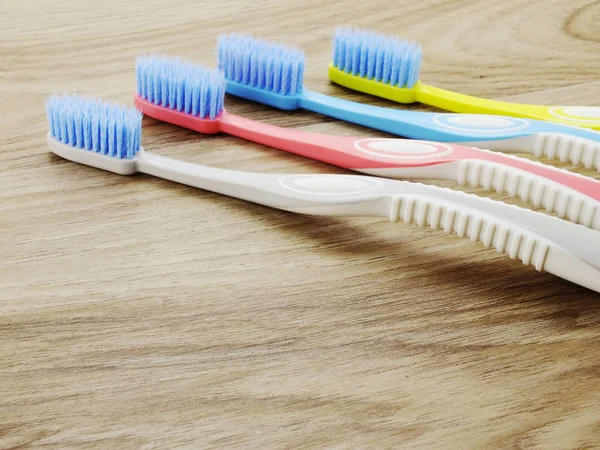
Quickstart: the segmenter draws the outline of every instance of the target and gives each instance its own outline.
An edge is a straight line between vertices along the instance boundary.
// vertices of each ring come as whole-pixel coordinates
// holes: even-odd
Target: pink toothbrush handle
[[[473,186],[504,193],[531,202],[537,207],[543,206],[547,211],[590,228],[600,230],[600,182],[593,179],[550,166],[514,156],[465,146],[434,142],[397,139],[337,137],[310,133],[277,127],[234,116],[224,112],[221,118],[221,131],[283,150],[346,168],[389,178],[401,178],[446,179]]]
[[[324,135],[275,126],[237,116],[223,111],[219,119],[221,131],[238,137],[313,159],[349,169],[366,168],[397,167],[397,161],[386,161],[362,152],[355,147],[356,138],[350,137]],[[426,164],[435,164],[435,160]]]
[[[398,139],[374,138],[359,138],[323,135],[273,126],[247,119],[224,112],[220,119],[221,131],[252,141],[353,170],[421,167],[464,160],[480,161],[509,167],[538,176],[586,195],[600,202],[600,182],[594,179],[515,156],[459,145],[444,143]]]

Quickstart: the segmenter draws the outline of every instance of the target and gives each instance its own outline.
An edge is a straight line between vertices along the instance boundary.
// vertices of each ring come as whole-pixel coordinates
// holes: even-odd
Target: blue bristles
[[[46,110],[49,124],[50,134],[54,139],[65,144],[81,149],[120,159],[132,159],[140,149],[141,133],[141,113],[135,109],[109,103],[101,100],[80,98],[76,95],[54,95],[46,101]]]
[[[214,69],[208,69],[202,66],[173,57],[158,55],[145,55],[137,58],[136,63],[137,93],[144,99],[156,105],[165,107],[198,117],[214,119],[223,109],[226,83],[221,72]]]
[[[297,95],[302,91],[305,62],[304,53],[299,49],[272,42],[246,35],[228,34],[219,37],[217,51],[220,69],[224,71],[225,78],[230,81],[282,95]]]
[[[351,74],[394,86],[411,88],[418,80],[422,54],[421,47],[417,43],[403,39],[371,31],[354,28],[343,27],[337,29],[334,39],[333,64],[336,68]]]

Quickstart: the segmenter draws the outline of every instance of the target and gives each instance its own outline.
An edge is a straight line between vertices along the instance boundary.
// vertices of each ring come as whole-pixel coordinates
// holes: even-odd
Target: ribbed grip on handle
[[[392,222],[402,221],[407,224],[414,223],[421,227],[429,226],[433,229],[443,229],[446,234],[456,233],[460,237],[467,237],[474,243],[480,242],[487,248],[493,247],[500,253],[506,254],[511,258],[520,260],[526,265],[532,265],[539,271],[544,270],[544,265],[549,248],[549,242],[526,229],[513,225],[508,221],[503,223],[478,211],[463,208],[459,209],[448,203],[427,197],[409,196],[394,196],[390,216]]]
[[[596,142],[589,139],[582,138],[561,133],[542,132],[535,135],[534,148],[534,155],[538,158],[558,159],[562,162],[569,162],[575,165],[583,164],[587,168],[595,168],[600,170],[600,142]]]
[[[534,174],[484,160],[462,160],[459,162],[457,180],[459,184],[482,188],[488,191],[494,190],[499,193],[504,193],[512,197],[518,197],[525,201],[531,201],[537,208],[542,206],[550,213],[555,213],[561,218],[567,218],[571,221],[600,231],[600,204],[594,199],[575,190],[558,184],[550,180]]]

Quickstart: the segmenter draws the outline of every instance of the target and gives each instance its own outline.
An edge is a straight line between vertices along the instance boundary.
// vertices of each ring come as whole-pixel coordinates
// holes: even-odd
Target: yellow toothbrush
[[[400,38],[366,30],[345,27],[337,28],[334,40],[333,62],[329,66],[329,79],[335,83],[351,89],[402,103],[411,103],[418,102],[454,112],[488,114],[530,118],[586,128],[600,129],[600,107],[570,106],[549,106],[521,104],[490,100],[457,93],[423,84],[418,78],[422,54],[420,46],[416,43]]]

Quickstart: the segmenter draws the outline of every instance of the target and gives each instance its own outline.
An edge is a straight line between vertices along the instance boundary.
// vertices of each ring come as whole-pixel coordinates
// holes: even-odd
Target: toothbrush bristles
[[[141,124],[142,114],[135,109],[97,99],[89,99],[77,96],[76,94],[70,95],[65,94],[59,95],[54,94],[46,102],[46,107],[50,136],[58,141],[76,148],[120,159],[132,159],[141,147]]]
[[[223,109],[226,83],[222,73],[218,70],[205,67],[179,58],[162,55],[151,54],[138,57],[136,63],[137,93],[145,100],[151,103],[202,118],[214,119]]]
[[[333,44],[333,65],[338,69],[353,75],[398,87],[412,88],[418,80],[422,55],[422,50],[419,44],[410,40],[358,28],[348,27],[339,27],[336,31]]]
[[[241,84],[281,95],[292,96],[298,95],[302,91],[305,62],[305,57],[303,51],[297,48],[265,40],[248,35],[230,33],[219,37],[217,51],[219,67],[224,73],[226,79]]]

